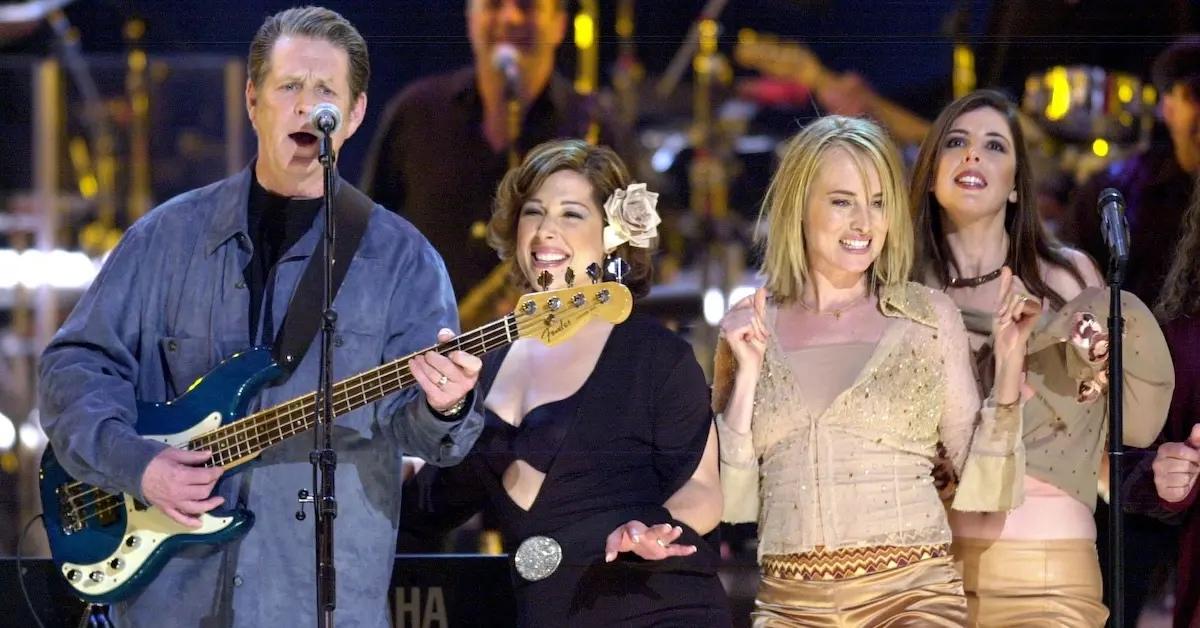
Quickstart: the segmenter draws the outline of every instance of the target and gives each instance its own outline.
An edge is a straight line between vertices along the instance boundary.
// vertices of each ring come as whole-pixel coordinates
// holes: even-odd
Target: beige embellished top
[[[718,416],[725,521],[759,523],[759,555],[797,553],[851,546],[906,546],[948,543],[952,536],[931,472],[940,441],[960,478],[954,508],[970,511],[1008,510],[1020,504],[1024,467],[1019,407],[998,411],[990,402],[981,409],[966,334],[958,310],[949,298],[914,282],[881,290],[878,309],[889,321],[873,352],[852,344],[806,356],[806,351],[784,352],[773,330],[755,395],[750,434],[736,433]],[[718,354],[716,399],[723,404],[733,371],[727,344]],[[858,370],[836,366],[838,355],[862,359]],[[844,389],[823,398],[802,391],[836,388],[841,378]],[[849,371],[857,374],[852,380],[842,377]],[[773,308],[767,324],[774,325]]]
[[[1055,313],[1043,316],[1029,342],[1026,356],[1027,382],[1035,394],[1024,405],[1024,442],[1028,453],[1027,474],[1058,487],[1093,510],[1096,504],[1098,467],[1107,447],[1107,376],[1107,360],[1093,360],[1087,349],[1069,342],[1079,314],[1090,314],[1107,334],[1110,295],[1107,288],[1087,288]],[[1123,443],[1137,447],[1149,447],[1158,435],[1166,419],[1174,388],[1175,374],[1165,338],[1151,311],[1133,293],[1121,292],[1125,331],[1123,359],[1124,387]],[[965,309],[961,311],[968,331],[982,335],[990,334],[991,314]],[[977,363],[984,364],[990,361],[990,338],[976,354]],[[991,376],[981,367],[981,386],[991,386]]]

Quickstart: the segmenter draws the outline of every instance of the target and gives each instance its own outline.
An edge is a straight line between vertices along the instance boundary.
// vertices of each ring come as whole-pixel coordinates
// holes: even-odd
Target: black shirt
[[[534,409],[536,425],[486,427],[469,455],[456,466],[443,468],[427,465],[401,491],[401,530],[425,534],[454,525],[481,509],[495,517],[510,553],[531,536],[546,536],[560,543],[563,563],[549,577],[532,583],[512,573],[519,626],[695,626],[719,628],[731,625],[726,596],[716,575],[719,556],[714,547],[685,523],[674,520],[663,504],[691,478],[702,459],[712,421],[708,385],[688,343],[646,315],[635,314],[614,327],[590,376],[572,396]],[[605,539],[617,526],[635,519],[649,526],[668,522],[684,529],[678,543],[697,546],[695,554],[647,562],[627,552],[611,563],[604,561]],[[511,455],[538,467],[545,464],[546,477],[528,511],[514,502],[503,485],[504,459]],[[486,355],[477,390],[485,400],[509,350],[505,348]],[[496,439],[499,428],[526,434],[530,442],[509,447]]]
[[[254,255],[243,271],[250,297],[249,333],[252,339],[259,338],[258,330],[264,297],[273,278],[272,272],[279,259],[310,229],[323,203],[323,199],[295,199],[279,195],[262,187],[256,176],[252,176],[251,190],[248,199],[247,227]],[[275,330],[265,328],[260,343],[273,342]],[[268,302],[263,320],[270,321],[273,304]]]

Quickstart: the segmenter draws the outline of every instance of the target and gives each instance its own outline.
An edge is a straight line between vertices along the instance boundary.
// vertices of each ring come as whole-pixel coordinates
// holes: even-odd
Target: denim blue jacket
[[[251,171],[249,167],[237,175],[165,202],[131,227],[41,358],[40,400],[43,425],[59,460],[75,478],[100,487],[140,495],[140,477],[149,462],[164,446],[137,437],[135,401],[164,401],[175,397],[224,358],[251,346],[248,327],[249,294],[242,273],[252,255],[246,220]],[[245,505],[257,515],[254,527],[241,541],[221,546],[190,547],[177,555],[144,591],[115,609],[124,626],[254,626],[311,625],[315,623],[314,518],[295,520],[297,490],[311,487],[311,433],[269,448],[251,469],[224,478],[216,489],[231,504]],[[338,626],[388,626],[387,602],[400,507],[402,452],[419,456],[436,465],[455,465],[469,450],[483,424],[476,408],[460,421],[445,422],[432,414],[419,390],[414,388],[338,418],[333,437],[339,460],[335,482],[340,509],[335,524]],[[455,300],[442,259],[409,222],[377,205],[333,306],[337,311],[334,359],[334,381],[435,344],[439,327],[458,328]],[[312,228],[278,261],[272,290],[274,329],[279,329],[290,297],[319,239],[325,214],[319,213]],[[316,389],[319,351],[315,344],[285,384],[262,391],[254,407],[275,405]]]

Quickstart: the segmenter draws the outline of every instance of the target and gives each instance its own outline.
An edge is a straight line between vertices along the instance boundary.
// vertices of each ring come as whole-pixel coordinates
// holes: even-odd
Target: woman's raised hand
[[[720,324],[721,334],[729,345],[738,363],[737,369],[739,375],[757,376],[763,364],[769,331],[766,324],[766,307],[767,289],[760,288],[755,291],[754,295],[741,300],[724,316]]]

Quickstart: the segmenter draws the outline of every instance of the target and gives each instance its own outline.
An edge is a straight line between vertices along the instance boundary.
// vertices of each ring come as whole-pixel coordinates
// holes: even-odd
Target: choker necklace
[[[976,277],[964,278],[950,278],[947,287],[952,288],[967,288],[976,287],[1000,277],[1003,267],[990,272]]]
[[[836,320],[840,320],[840,318],[844,313],[867,299],[869,294],[865,293],[839,308],[822,311],[815,309],[804,302],[803,299],[796,299],[801,308],[817,315],[833,315]]]

